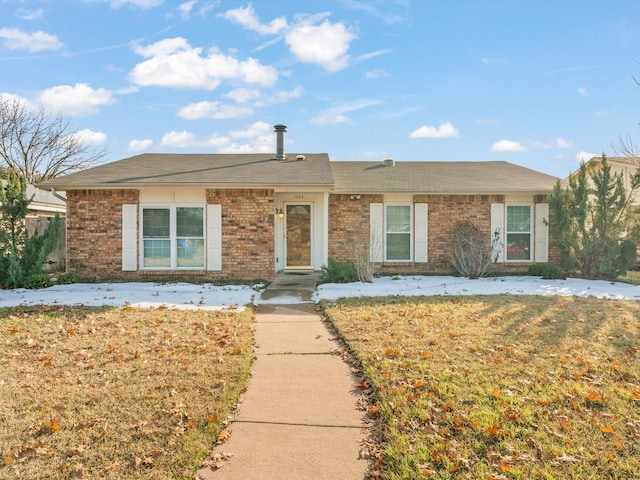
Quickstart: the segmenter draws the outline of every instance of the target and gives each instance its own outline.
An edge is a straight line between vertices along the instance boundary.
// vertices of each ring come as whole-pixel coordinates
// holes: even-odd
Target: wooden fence
[[[66,218],[61,217],[62,228],[60,237],[57,246],[52,253],[48,256],[47,261],[43,266],[44,272],[64,271],[66,262]],[[53,219],[53,217],[43,216],[39,216],[37,217],[28,217],[26,220],[26,226],[28,234],[32,235],[36,228],[40,234],[47,230],[49,224]]]

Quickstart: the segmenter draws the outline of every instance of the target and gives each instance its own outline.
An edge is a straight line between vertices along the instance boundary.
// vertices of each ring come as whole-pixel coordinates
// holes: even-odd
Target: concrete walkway
[[[335,352],[338,347],[313,304],[306,299],[315,288],[316,282],[305,276],[301,282],[293,282],[290,278],[271,284],[262,297],[269,302],[258,306],[255,336],[257,347],[256,358],[246,392],[239,406],[239,414],[230,427],[231,435],[228,441],[216,447],[214,452],[223,457],[228,453],[232,455],[219,469],[205,468],[198,471],[195,477],[203,480],[259,480],[268,479],[361,480],[366,478],[367,461],[358,457],[364,433],[363,412],[356,409],[358,396],[356,382],[347,364]],[[285,296],[298,295],[301,303],[276,304],[279,295]]]

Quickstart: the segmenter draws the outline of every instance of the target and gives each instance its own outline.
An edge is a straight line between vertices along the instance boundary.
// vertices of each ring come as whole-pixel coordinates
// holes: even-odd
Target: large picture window
[[[184,206],[170,206],[168,207],[142,207],[142,217],[143,267],[153,269],[204,268],[204,207]]]
[[[385,212],[385,257],[386,261],[407,261],[411,260],[411,208],[409,205],[386,205]]]
[[[523,205],[506,206],[507,212],[506,232],[507,258],[508,261],[531,261],[532,219],[531,206]]]

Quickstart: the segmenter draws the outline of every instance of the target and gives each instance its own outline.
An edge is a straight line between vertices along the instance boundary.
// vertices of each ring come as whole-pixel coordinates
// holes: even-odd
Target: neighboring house
[[[608,164],[610,165],[612,174],[620,174],[622,177],[624,186],[626,191],[629,192],[631,188],[631,177],[637,172],[640,167],[640,157],[611,157],[607,156],[606,159]],[[597,156],[592,158],[585,164],[588,177],[595,169],[599,169],[602,161],[602,156]],[[635,192],[633,199],[633,203],[636,205],[640,205],[640,190]],[[569,175],[569,177],[575,176],[578,172],[577,170]]]
[[[36,230],[41,233],[46,230],[50,221],[58,214],[60,215],[64,231],[66,211],[66,203],[64,197],[53,192],[42,190],[31,185],[27,185],[27,196],[31,201],[28,206],[28,212],[25,220],[25,224],[28,234],[32,235]],[[47,262],[44,266],[45,271],[56,271],[64,268],[66,247],[64,234],[59,240],[56,247],[47,258]],[[6,180],[2,180],[2,187],[6,186]]]
[[[27,185],[27,198],[31,198],[27,218],[44,217],[49,217],[53,218],[56,214],[60,214],[61,217],[64,217],[66,212],[66,203],[63,197],[50,191],[45,191],[41,189],[37,188],[32,185]],[[2,185],[4,188],[8,182],[5,180],[1,180]]]
[[[557,178],[505,162],[395,162],[389,158],[378,162],[353,162],[331,161],[326,153],[284,154],[284,125],[276,128],[276,154],[143,154],[44,182],[39,187],[67,192],[67,269],[89,280],[147,280],[158,278],[217,280],[270,280],[280,270],[320,270],[331,257],[341,260],[353,258],[357,249],[366,249],[379,271],[405,273],[451,273],[450,234],[456,222],[469,219],[490,238],[497,232],[504,244],[494,269],[501,271],[525,271],[532,262],[557,261],[557,252],[549,243],[547,198]]]

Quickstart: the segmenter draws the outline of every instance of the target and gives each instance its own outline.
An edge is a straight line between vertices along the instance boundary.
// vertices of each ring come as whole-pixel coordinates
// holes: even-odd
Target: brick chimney
[[[286,125],[279,124],[274,126],[274,130],[276,134],[276,160],[285,160],[286,156],[284,152],[284,134],[286,131]]]

